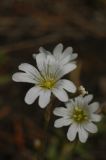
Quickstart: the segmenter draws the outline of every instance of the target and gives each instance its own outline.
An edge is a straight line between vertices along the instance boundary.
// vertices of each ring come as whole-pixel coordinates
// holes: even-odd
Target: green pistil
[[[72,117],[74,120],[74,121],[79,122],[79,123],[84,121],[88,119],[88,117],[84,110],[78,107],[75,107]]]

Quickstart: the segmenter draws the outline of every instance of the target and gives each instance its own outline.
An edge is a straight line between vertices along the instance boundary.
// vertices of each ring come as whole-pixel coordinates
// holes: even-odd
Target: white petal
[[[71,119],[65,118],[60,118],[56,120],[55,119],[54,125],[56,128],[60,128],[61,127],[70,125],[72,123]]]
[[[35,80],[33,79],[34,78],[25,73],[20,72],[16,72],[18,73],[13,74],[12,79],[16,82],[21,82],[34,83],[35,85]]]
[[[63,58],[63,54],[61,59],[60,57],[59,63],[62,65],[64,65],[68,63],[71,59],[71,55],[65,56]]]
[[[96,125],[91,122],[86,123],[88,124],[84,124],[84,128],[89,132],[92,133],[96,133],[98,130]]]
[[[68,96],[66,92],[61,88],[54,88],[52,91],[55,96],[61,101],[64,102],[68,101]]]
[[[102,118],[101,115],[95,114],[91,114],[91,120],[94,122],[99,122],[101,119]]]
[[[31,88],[26,94],[25,98],[25,102],[30,105],[31,104],[36,100],[39,95],[41,89],[42,88],[38,87],[35,86]]]
[[[33,53],[32,55],[33,59],[36,59],[36,55],[38,54]]]
[[[53,74],[52,71],[53,68],[56,68],[54,66],[56,65],[57,68],[58,66],[57,67],[56,61],[53,55],[47,55],[46,58],[44,53],[41,53],[36,56],[37,65],[41,73],[44,77],[48,75],[46,74],[50,74],[48,73]],[[56,73],[56,70],[55,71]]]
[[[58,57],[58,54],[61,54],[63,49],[63,45],[61,43],[59,44],[54,48],[53,52],[54,56]]]
[[[92,112],[96,112],[97,111],[99,107],[99,103],[97,102],[95,102],[89,105],[90,112],[91,111]]]
[[[69,47],[65,49],[63,53],[62,55],[61,53],[60,61],[61,65],[63,65],[69,62],[70,60],[71,62],[72,52],[72,47]]]
[[[50,101],[51,91],[49,90],[43,90],[40,92],[39,101],[39,105],[41,108],[45,108],[48,104]]]
[[[85,103],[88,103],[93,99],[93,95],[86,95],[84,98]]]
[[[76,89],[76,87],[73,83],[73,82],[70,81],[65,79],[63,79],[59,81],[64,89],[72,93],[75,93]]]
[[[56,62],[56,61],[53,55],[48,55],[46,61],[46,63],[53,67],[52,64],[53,66]]]
[[[34,76],[34,77],[37,76],[38,78],[41,77],[41,76],[37,69],[33,66],[27,63],[24,63],[20,64],[18,68],[20,69],[18,70],[21,70],[25,72]]]
[[[62,107],[58,107],[56,108],[55,108],[53,112],[55,114],[53,115],[62,116],[67,116],[68,114],[68,112],[66,108]]]
[[[73,141],[76,137],[76,133],[77,135],[78,128],[77,124],[72,124],[69,128],[67,134],[67,138],[71,141]]]
[[[72,47],[68,47],[64,50],[63,54],[66,55],[72,54],[73,51]]]
[[[73,100],[67,100],[69,101],[65,103],[66,108],[67,106],[68,111],[73,112],[74,107],[73,102],[74,104]]]
[[[44,53],[40,53],[36,55],[36,60],[37,66],[41,72],[44,68],[45,62],[46,62],[46,58],[47,58]]]
[[[75,98],[75,100],[74,105],[75,103],[74,107],[76,105],[82,108],[85,107],[88,105],[85,106],[84,103],[83,96],[81,95]]]
[[[45,55],[51,54],[49,51],[42,47],[40,47],[39,50],[41,53],[45,53]]]
[[[70,72],[76,68],[76,64],[70,63],[66,64],[65,64],[62,69],[63,73],[62,76]]]
[[[73,51],[72,47],[69,47],[65,49],[62,55],[62,64],[64,64],[68,63],[68,62],[73,60],[77,58],[78,54],[76,53],[73,54],[72,51]]]
[[[71,61],[72,61],[78,57],[78,54],[77,53],[73,53],[72,55],[71,53]]]
[[[88,137],[88,133],[81,125],[78,130],[79,140],[83,143],[85,143]]]

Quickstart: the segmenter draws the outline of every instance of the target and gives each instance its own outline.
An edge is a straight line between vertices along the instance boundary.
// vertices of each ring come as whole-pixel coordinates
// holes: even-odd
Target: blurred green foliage
[[[6,62],[7,62],[9,58],[5,52],[1,50],[0,51],[0,65],[6,64]]]
[[[0,85],[3,85],[9,82],[11,79],[10,75],[3,75],[1,76],[0,77]]]

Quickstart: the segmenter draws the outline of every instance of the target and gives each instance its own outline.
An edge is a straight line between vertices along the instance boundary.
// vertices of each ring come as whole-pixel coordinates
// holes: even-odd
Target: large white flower
[[[58,128],[65,126],[71,125],[70,126],[67,133],[67,138],[71,141],[73,141],[76,137],[76,136],[78,132],[79,140],[83,143],[85,143],[88,137],[88,133],[96,133],[97,131],[97,126],[92,122],[99,122],[101,120],[101,116],[98,114],[96,112],[99,106],[99,104],[100,103],[96,102],[89,104],[93,97],[92,95],[88,95],[84,97],[83,96],[79,96],[74,99],[76,100],[69,100],[69,101],[65,103],[66,107],[59,107],[55,108],[53,112],[56,116],[60,116],[62,118],[57,119],[54,124],[55,127]]]
[[[63,52],[63,44],[59,43],[58,46],[57,44],[53,51],[53,56],[54,56],[55,60],[61,65],[64,65],[70,62],[72,63],[76,63],[75,62],[74,60],[77,58],[78,54],[77,53],[73,53],[73,51],[72,47],[67,47]],[[42,47],[40,47],[39,50],[40,53],[46,55],[44,56],[51,55],[52,55],[52,53],[51,52],[47,50]],[[36,59],[36,54],[33,54],[33,58]]]
[[[14,74],[13,73],[12,79],[17,82],[25,82],[34,84],[34,85],[27,93],[25,97],[25,102],[28,104],[32,104],[37,98],[39,95],[39,106],[42,108],[46,107],[47,105],[50,101],[51,93],[52,93],[61,101],[65,102],[68,100],[68,96],[66,92],[66,91],[74,93],[76,90],[76,88],[74,84],[70,81],[65,79],[62,79],[60,78],[77,67],[76,66],[75,64],[67,64],[63,67],[60,66],[55,60],[52,55],[48,55],[46,58],[44,54],[37,54],[36,59],[38,70],[33,66],[27,63],[23,63],[18,67],[19,69],[20,70],[24,72],[18,72]]]

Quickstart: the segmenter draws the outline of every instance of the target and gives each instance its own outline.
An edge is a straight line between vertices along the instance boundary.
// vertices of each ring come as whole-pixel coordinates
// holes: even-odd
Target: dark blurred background
[[[33,0],[0,0],[0,160],[36,160],[41,159],[42,142],[45,138],[44,123],[44,111],[38,107],[37,102],[30,106],[24,103],[24,98],[26,91],[30,88],[30,84],[15,83],[11,79],[12,74],[17,71],[17,68],[20,63],[25,62],[35,65],[35,60],[32,59],[32,53],[37,53],[40,46],[44,47],[51,51],[55,45],[61,42],[65,47],[72,46],[75,52],[79,53],[78,64],[78,68],[69,76],[78,87],[82,83],[88,92],[94,94],[94,99],[100,101],[100,111],[103,116],[102,122],[98,125],[99,129],[98,133],[90,136],[86,144],[78,144],[73,154],[72,153],[73,143],[71,144],[66,138],[67,127],[63,132],[63,129],[55,129],[52,121],[50,125],[48,135],[48,143],[46,149],[46,159],[51,160],[106,160],[106,156],[105,152],[106,146],[106,117],[105,119],[106,111],[106,0]],[[56,102],[57,105],[59,102]]]

